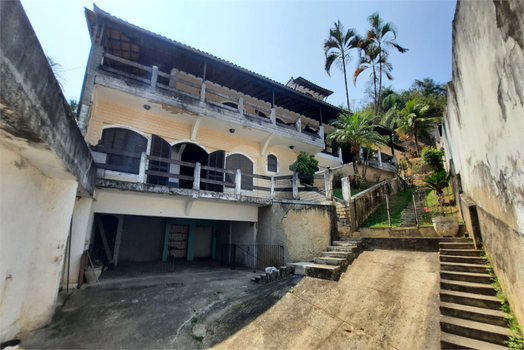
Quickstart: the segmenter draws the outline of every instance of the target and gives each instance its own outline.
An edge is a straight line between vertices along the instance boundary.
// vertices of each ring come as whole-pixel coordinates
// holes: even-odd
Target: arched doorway
[[[208,153],[201,147],[195,144],[191,143],[183,142],[185,143],[178,143],[172,147],[171,158],[180,160],[185,162],[194,163],[200,162],[203,166],[208,164]],[[193,177],[194,173],[194,168],[185,166],[174,166],[171,172]],[[178,187],[182,188],[191,189],[193,188],[193,182],[189,180],[178,179]],[[201,174],[201,178],[205,178],[206,172],[202,170]],[[203,182],[200,185],[201,188],[205,188]]]

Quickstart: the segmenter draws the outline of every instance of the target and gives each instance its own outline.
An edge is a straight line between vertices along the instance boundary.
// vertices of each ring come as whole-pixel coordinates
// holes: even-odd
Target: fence
[[[285,246],[273,245],[247,245],[227,244],[223,244],[221,252],[221,264],[230,264],[234,269],[243,267],[262,271],[267,267],[274,267],[279,268],[285,264]]]
[[[351,201],[354,206],[355,220],[355,227],[357,227],[364,223],[368,217],[378,209],[380,210],[384,210],[389,218],[389,225],[391,225],[391,220],[389,213],[389,196],[397,192],[399,188],[398,179],[392,178],[393,179],[388,179],[352,197]]]

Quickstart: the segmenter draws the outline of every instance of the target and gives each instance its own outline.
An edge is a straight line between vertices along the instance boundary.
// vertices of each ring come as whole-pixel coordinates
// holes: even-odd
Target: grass
[[[400,222],[401,217],[403,212],[411,201],[412,197],[412,192],[417,188],[409,188],[404,192],[399,192],[389,197],[389,203],[391,218],[392,227],[397,227]],[[389,226],[386,202],[377,208],[359,227],[387,227]]]
[[[354,196],[359,193],[377,184],[377,182],[374,182],[366,181],[361,184],[360,189],[355,189],[351,188],[351,196]],[[336,197],[340,199],[343,199],[342,193],[342,189],[333,189],[333,193],[334,197]]]
[[[508,340],[504,342],[507,344],[510,349],[524,349],[524,340],[522,337],[522,331],[516,319],[516,316],[511,312],[511,308],[509,302],[507,298],[503,293],[502,288],[498,279],[494,274],[493,268],[485,252],[484,247],[482,247],[481,252],[481,256],[483,260],[486,265],[486,271],[495,277],[491,279],[492,283],[491,284],[494,288],[496,292],[496,297],[501,300],[502,306],[501,304],[500,310],[505,313],[504,317],[508,325],[511,334]]]

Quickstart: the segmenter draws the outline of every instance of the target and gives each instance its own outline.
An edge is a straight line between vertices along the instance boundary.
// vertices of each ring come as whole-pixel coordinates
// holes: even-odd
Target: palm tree
[[[344,28],[339,19],[334,25],[335,27],[330,29],[329,38],[324,41],[324,51],[326,59],[325,62],[325,69],[328,75],[330,75],[330,69],[335,62],[343,72],[344,76],[348,111],[350,111],[349,95],[348,90],[346,68],[346,63],[351,61],[350,50],[358,48],[358,44],[361,40],[361,39],[353,28],[349,29],[344,34]]]
[[[429,106],[421,103],[417,103],[414,99],[407,102],[404,108],[400,112],[400,114],[397,120],[398,128],[395,130],[401,135],[412,136],[415,141],[417,152],[419,155],[418,135],[429,136],[428,130],[432,128],[434,123],[441,119],[437,117],[427,117],[427,113],[429,109]]]
[[[408,51],[408,49],[402,47],[396,43],[397,32],[394,26],[391,22],[384,23],[383,19],[381,19],[378,12],[376,12],[371,15],[367,19],[370,26],[367,33],[367,38],[360,45],[366,47],[370,42],[378,48],[378,91],[378,103],[380,104],[382,85],[382,74],[385,74],[391,81],[390,72],[392,68],[388,67],[389,63],[387,63],[388,49],[390,48],[394,48],[401,53]]]
[[[358,169],[356,161],[360,145],[365,144],[371,145],[380,144],[387,145],[387,141],[381,135],[374,131],[374,127],[370,122],[373,117],[371,112],[364,112],[358,111],[352,114],[346,113],[340,114],[339,118],[330,124],[335,128],[328,134],[327,138],[328,142],[335,142],[339,145],[346,148],[352,156],[355,175],[358,175]]]
[[[47,56],[46,57],[50,66],[61,89],[64,90],[64,84],[66,80],[64,75],[64,71],[60,63],[54,61],[51,57]]]

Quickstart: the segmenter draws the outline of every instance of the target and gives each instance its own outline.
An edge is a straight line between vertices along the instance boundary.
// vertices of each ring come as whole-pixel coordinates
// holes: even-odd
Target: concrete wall
[[[161,261],[163,252],[165,236],[166,219],[157,217],[134,216],[124,215],[123,228],[119,252],[119,262],[132,261]]]
[[[524,2],[518,0],[494,2],[488,1],[474,2],[458,0],[453,25],[453,80],[448,86],[448,114],[444,120],[444,139],[441,144],[445,148],[448,168],[452,165],[455,174],[460,174],[463,192],[478,205],[479,226],[487,254],[490,258],[496,273],[520,323],[524,324],[524,120]]]
[[[325,251],[330,242],[337,239],[336,218],[336,211],[334,206],[328,205],[308,205],[294,204],[274,203],[273,205],[259,208],[259,215],[257,239],[257,244],[263,244],[282,245],[286,246],[285,262],[310,261],[321,253]]]
[[[439,237],[432,226],[419,226],[421,227],[403,228],[394,228],[384,227],[374,228],[362,227],[358,228],[358,232],[356,232],[351,236],[358,237],[393,237],[391,238],[400,237],[414,237],[437,238]],[[465,225],[459,225],[459,231],[457,235],[459,237],[467,232]]]
[[[341,188],[341,178],[346,177],[353,177],[354,171],[352,163],[350,163],[333,169],[333,180],[334,188]],[[374,182],[376,181],[375,174],[380,174],[380,182],[386,179],[395,177],[396,173],[389,172],[384,170],[368,166],[366,172],[366,179],[369,181]],[[358,165],[359,175],[362,176],[363,165]]]
[[[65,250],[77,187],[76,181],[49,178],[14,151],[0,142],[0,161],[2,172],[0,179],[0,300],[0,340],[5,341],[14,336],[17,332],[42,327],[50,320],[54,310],[54,304],[57,295]]]

